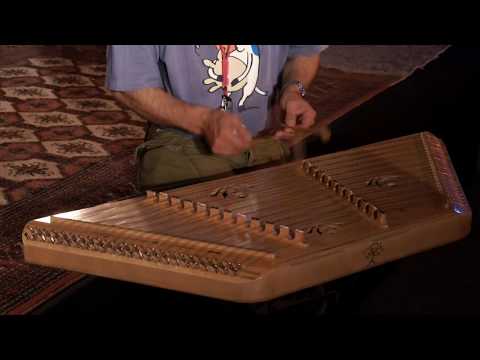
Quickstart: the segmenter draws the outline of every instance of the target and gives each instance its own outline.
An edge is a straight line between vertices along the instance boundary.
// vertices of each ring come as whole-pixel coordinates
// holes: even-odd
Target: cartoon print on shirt
[[[232,92],[237,92],[243,90],[242,96],[238,104],[239,108],[243,108],[246,100],[255,92],[263,96],[267,96],[266,92],[261,90],[257,87],[260,65],[260,54],[258,45],[228,45],[226,52],[228,59],[228,74],[227,95],[230,96]],[[203,59],[203,64],[208,68],[207,72],[209,77],[204,80],[202,84],[209,85],[214,84],[207,90],[211,93],[223,88],[223,82],[222,63],[223,55],[220,46],[217,45],[218,52],[215,60]],[[195,50],[198,51],[199,45],[195,45]]]

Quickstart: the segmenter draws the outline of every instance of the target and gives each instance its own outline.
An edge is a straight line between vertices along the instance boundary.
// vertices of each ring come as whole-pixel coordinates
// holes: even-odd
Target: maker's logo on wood
[[[365,252],[365,256],[368,261],[369,261],[367,265],[367,266],[371,266],[376,264],[375,259],[383,253],[384,249],[383,244],[380,240],[377,240],[372,242]]]

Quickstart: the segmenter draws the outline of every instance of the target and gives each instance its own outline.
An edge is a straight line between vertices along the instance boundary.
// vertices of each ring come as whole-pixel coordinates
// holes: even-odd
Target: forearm
[[[287,61],[287,62],[284,68],[282,79],[283,84],[287,84],[289,81],[296,80],[301,81],[306,89],[311,84],[317,73],[318,69],[320,65],[320,56],[317,54],[312,56],[298,56]]]
[[[150,121],[164,126],[168,126],[180,128],[197,135],[203,135],[203,133],[207,119],[212,110],[206,107],[191,105],[176,98],[159,88],[147,88],[139,90],[126,92],[114,92],[115,98]]]

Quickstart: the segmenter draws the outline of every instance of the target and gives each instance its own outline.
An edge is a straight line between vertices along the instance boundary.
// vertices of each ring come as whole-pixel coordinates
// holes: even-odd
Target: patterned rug
[[[11,55],[24,54],[21,58],[10,56],[12,63],[0,67],[0,308],[0,314],[20,314],[28,311],[80,279],[84,275],[24,264],[20,239],[21,229],[25,222],[42,214],[114,199],[108,190],[103,194],[95,193],[94,198],[85,194],[74,199],[75,190],[92,194],[92,184],[82,183],[81,170],[89,167],[94,171],[93,165],[105,161],[110,165],[115,164],[114,157],[126,158],[144,138],[144,120],[114,101],[104,86],[105,76],[104,56],[79,56],[86,47],[11,47],[2,50],[3,60]],[[46,189],[54,189],[61,198],[52,198]],[[113,189],[116,184],[114,178],[110,184]],[[119,178],[129,184],[124,176]],[[89,173],[87,177],[96,179]],[[110,169],[109,176],[114,172]],[[127,191],[132,191],[132,185]]]
[[[144,120],[130,111],[126,111],[114,101],[103,86],[104,82],[105,64],[84,64],[63,58],[29,58],[24,66],[4,67],[0,69],[0,155],[0,207],[19,200],[38,190],[74,174],[79,170],[126,148],[132,148],[139,144],[144,137]]]
[[[27,313],[67,287],[82,279],[85,275],[27,264],[23,260],[23,254],[21,244],[21,234],[23,227],[29,220],[53,214],[87,207],[139,194],[135,189],[134,185],[135,175],[132,151],[126,150],[115,154],[105,160],[98,162],[55,184],[38,191],[34,194],[0,209],[0,217],[4,225],[0,230],[0,314],[22,314]]]
[[[105,74],[104,46],[0,46],[0,314],[25,314],[81,279],[84,275],[24,263],[21,242],[21,229],[30,220],[55,213],[78,209],[137,194],[134,184],[133,150],[144,138],[144,120],[115,101],[104,86]],[[320,119],[332,121],[404,78],[406,74],[347,72],[331,67],[321,69],[310,89],[309,99],[318,112]]]

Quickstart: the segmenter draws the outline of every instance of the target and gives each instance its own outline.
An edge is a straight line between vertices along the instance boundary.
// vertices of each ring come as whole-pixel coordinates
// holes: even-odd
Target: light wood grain
[[[33,263],[239,302],[255,302],[267,300],[308,287],[316,285],[461,239],[471,231],[471,212],[444,144],[430,133],[419,133],[358,148],[159,193],[149,192],[143,197],[110,203],[74,212],[52,216],[49,222],[35,220],[26,225],[23,236],[26,261]]]

